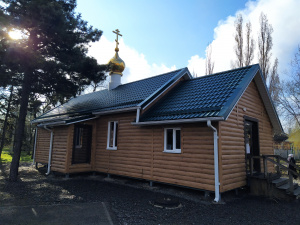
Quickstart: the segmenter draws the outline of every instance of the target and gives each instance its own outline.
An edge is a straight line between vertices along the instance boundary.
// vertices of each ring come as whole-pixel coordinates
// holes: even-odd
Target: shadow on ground
[[[0,204],[3,209],[10,206],[24,206],[33,205],[37,206],[52,205],[65,205],[93,203],[105,203],[111,216],[116,224],[300,224],[300,205],[297,201],[289,203],[283,202],[273,199],[262,198],[250,196],[246,191],[242,190],[237,197],[234,192],[227,193],[221,196],[225,204],[213,204],[213,195],[205,200],[203,192],[199,191],[159,184],[150,187],[148,182],[119,177],[108,178],[102,174],[97,174],[95,177],[90,174],[84,174],[74,175],[67,179],[60,175],[55,175],[45,176],[46,168],[39,168],[38,170],[28,165],[24,165],[20,167],[19,179],[18,182],[10,182],[7,180],[8,172],[7,165],[0,165],[1,174],[0,177]],[[163,198],[176,198],[180,203],[180,207],[169,209],[165,207],[157,207],[152,203],[157,199]]]

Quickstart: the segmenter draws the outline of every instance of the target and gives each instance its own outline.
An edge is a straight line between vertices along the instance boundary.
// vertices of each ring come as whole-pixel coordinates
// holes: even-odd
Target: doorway
[[[74,130],[73,145],[72,164],[85,163],[90,163],[91,156],[91,152],[92,132],[92,126],[90,125],[75,125]]]
[[[245,136],[244,134],[245,139],[246,159],[246,169],[247,173],[250,173],[250,156],[258,156],[260,155],[259,142],[259,137],[258,120],[246,117],[244,119],[244,128]],[[261,171],[260,159],[254,159],[253,162],[253,172],[256,173],[260,173]]]

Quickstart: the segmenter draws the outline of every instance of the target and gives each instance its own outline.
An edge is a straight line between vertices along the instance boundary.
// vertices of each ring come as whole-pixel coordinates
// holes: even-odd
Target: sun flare
[[[23,37],[23,35],[21,31],[19,30],[13,30],[8,33],[10,37],[11,38],[16,40],[24,38]]]

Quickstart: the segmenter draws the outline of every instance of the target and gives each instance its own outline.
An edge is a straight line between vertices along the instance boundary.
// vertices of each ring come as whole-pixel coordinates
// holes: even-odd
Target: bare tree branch
[[[205,74],[208,75],[213,73],[214,67],[214,62],[212,60],[212,46],[210,43],[207,48],[206,55],[206,69]]]
[[[273,45],[272,38],[273,29],[271,24],[269,24],[267,17],[264,13],[261,13],[260,18],[260,28],[258,36],[258,43],[259,51],[258,55],[259,61],[260,66],[265,79],[266,81],[268,77],[269,76],[270,62],[270,58],[272,54],[271,51]]]

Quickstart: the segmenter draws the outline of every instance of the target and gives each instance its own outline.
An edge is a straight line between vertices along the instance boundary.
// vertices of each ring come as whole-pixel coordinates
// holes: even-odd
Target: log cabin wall
[[[35,158],[35,162],[47,164],[48,163],[49,155],[50,139],[50,135],[51,133],[49,131],[39,127],[38,129],[37,127],[37,136],[36,143]]]
[[[200,124],[183,124],[167,126],[151,126],[141,127],[132,125],[131,122],[135,121],[135,113],[126,113],[117,115],[103,116],[96,120],[97,131],[96,134],[95,171],[157,181],[190,187],[207,190],[214,191],[214,171],[213,148],[213,133],[211,129],[206,126],[206,123]],[[182,150],[181,154],[169,153],[163,152],[164,148],[164,128],[181,128],[181,136]],[[107,141],[108,121],[118,121],[118,137],[117,150],[107,150]]]
[[[51,171],[55,171],[63,173],[66,173],[66,158],[68,150],[68,139],[69,127],[67,126],[60,126],[58,127],[54,127],[53,130],[53,141],[52,150],[51,167]]]
[[[245,145],[244,134],[244,116],[255,118],[258,120],[260,154],[273,154],[273,135],[272,126],[261,98],[256,85],[254,81],[252,81],[235,107],[226,121],[220,122],[219,138],[220,160],[220,172],[221,192],[227,191],[233,189],[246,185]],[[268,163],[268,172],[274,171],[274,166],[270,163]],[[262,171],[264,167],[261,165]]]

